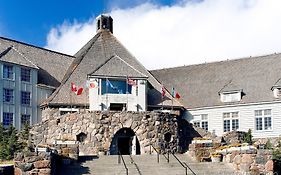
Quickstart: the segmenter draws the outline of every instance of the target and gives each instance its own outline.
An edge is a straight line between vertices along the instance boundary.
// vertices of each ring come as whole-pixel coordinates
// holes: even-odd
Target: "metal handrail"
[[[128,169],[125,162],[123,157],[121,153],[120,152],[119,150],[118,153],[118,164],[120,164],[120,156],[121,158],[121,159],[126,170],[126,175],[128,175]]]
[[[196,175],[194,171],[184,162],[181,162],[174,153],[171,153],[174,157],[185,170],[185,174],[187,175],[187,168],[191,171],[193,175]]]
[[[139,174],[140,175],[142,175],[140,170],[138,166],[133,159],[131,155],[129,155],[131,160],[131,164],[132,162],[135,166]]]
[[[159,164],[159,156],[160,154],[158,150],[151,144],[150,146],[154,149],[157,154],[157,161]],[[162,154],[163,156],[167,161],[169,164],[169,154],[168,152],[168,156],[167,158],[165,154]]]

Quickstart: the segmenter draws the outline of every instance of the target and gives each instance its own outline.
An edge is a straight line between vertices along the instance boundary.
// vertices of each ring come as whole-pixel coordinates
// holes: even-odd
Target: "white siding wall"
[[[21,70],[21,66],[13,64],[9,64],[13,66],[14,75],[14,79],[12,80],[3,79],[3,62],[0,62],[0,110],[1,122],[3,122],[3,112],[9,112],[13,113],[13,124],[17,129],[21,129],[21,123],[20,119],[22,114],[27,114],[31,116],[31,124],[36,123],[38,122],[37,105],[37,86],[36,88],[37,80],[37,76],[38,74],[36,69],[31,69],[31,82],[22,82],[20,79]],[[15,90],[14,91],[14,99],[13,103],[4,103],[3,100],[3,88],[7,88]],[[31,105],[29,106],[25,106],[21,105],[21,91],[29,91],[31,94]]]
[[[216,108],[204,109],[193,110],[189,110],[189,113],[186,114],[186,118],[188,121],[192,121],[193,117],[192,115],[208,114],[209,131],[212,132],[214,131],[216,135],[220,136],[224,133],[223,130],[223,113],[228,112],[239,112],[239,130],[242,131],[248,131],[248,129],[252,129],[253,133],[253,136],[256,138],[273,137],[277,137],[281,135],[281,103],[279,102],[274,102],[276,103],[266,104],[257,104],[238,106],[220,107]],[[257,110],[263,110],[266,109],[271,109],[272,117],[272,130],[268,131],[259,131],[255,130],[255,120],[254,111]]]
[[[146,80],[138,80],[138,87],[132,86],[132,93],[130,94],[107,94],[100,95],[98,94],[101,94],[101,88],[90,88],[89,90],[89,94],[90,110],[93,111],[105,110],[109,107],[110,103],[123,103],[127,104],[127,110],[130,111],[146,111]],[[101,79],[92,79],[89,81],[99,81],[99,84],[101,84]],[[136,95],[136,88],[138,88],[138,95]],[[104,109],[101,109],[103,105]],[[143,82],[145,83],[140,83]]]

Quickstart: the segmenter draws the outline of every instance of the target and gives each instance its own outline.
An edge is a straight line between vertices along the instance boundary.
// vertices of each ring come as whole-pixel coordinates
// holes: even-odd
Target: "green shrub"
[[[252,138],[253,136],[252,135],[252,131],[250,128],[247,133],[246,131],[243,141],[244,141],[244,142],[249,144],[250,145],[254,144],[253,143]]]

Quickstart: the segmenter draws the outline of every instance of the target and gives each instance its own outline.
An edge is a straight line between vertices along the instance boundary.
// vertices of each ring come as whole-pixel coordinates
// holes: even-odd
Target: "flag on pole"
[[[172,87],[172,97],[175,98],[179,99],[181,97],[178,92],[175,91],[174,87]]]
[[[161,93],[162,97],[164,97],[166,93],[165,87],[162,85],[161,89]]]
[[[96,81],[92,81],[88,80],[86,82],[86,87],[90,89],[93,88],[97,88],[98,86],[97,82]]]
[[[137,84],[136,80],[133,80],[129,78],[127,80],[127,84],[133,86],[137,86]]]
[[[71,83],[71,90],[72,92],[76,92],[77,90],[77,89],[74,83]]]
[[[74,83],[71,83],[71,91],[75,93],[77,95],[81,95],[83,91],[83,88],[82,87],[78,88],[76,86]]]

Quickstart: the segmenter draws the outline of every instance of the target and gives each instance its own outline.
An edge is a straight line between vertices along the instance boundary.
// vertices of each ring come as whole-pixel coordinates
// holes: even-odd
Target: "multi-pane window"
[[[271,109],[268,109],[264,110],[255,110],[254,115],[255,113],[255,129],[258,130],[271,130],[272,128],[272,120]]]
[[[234,131],[239,129],[239,119],[238,112],[230,112],[226,113],[223,113],[223,121],[224,119],[223,123],[224,122],[223,126],[224,132]]]
[[[26,114],[22,114],[21,117],[21,123],[22,127],[24,125],[30,125],[30,115]]]
[[[30,69],[25,68],[21,68],[21,81],[30,82],[31,77],[31,73]]]
[[[8,127],[9,125],[13,125],[13,113],[5,112],[3,114],[3,125],[4,127]]]
[[[21,104],[24,105],[30,105],[30,101],[31,97],[30,99],[31,95],[30,97],[30,92],[25,91],[21,91]]]
[[[3,65],[3,78],[8,79],[13,79],[14,77],[13,66],[9,65]]]
[[[4,88],[3,91],[3,102],[7,102],[12,103],[13,101],[14,96],[14,92],[13,89],[8,89]]]
[[[202,114],[200,115],[195,115],[194,118],[193,122],[192,122],[195,127],[200,127],[207,131],[208,131],[208,115],[206,114]]]

